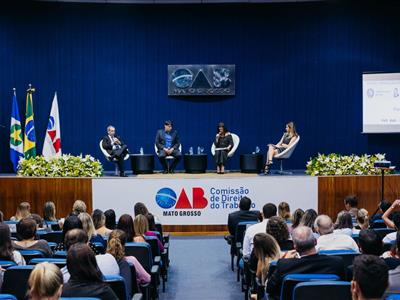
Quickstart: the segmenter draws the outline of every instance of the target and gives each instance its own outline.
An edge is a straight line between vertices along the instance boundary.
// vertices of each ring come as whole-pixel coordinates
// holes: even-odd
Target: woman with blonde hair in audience
[[[95,209],[92,214],[92,217],[95,229],[96,229],[97,234],[101,235],[103,238],[107,238],[111,232],[113,230],[108,229],[105,225],[106,219],[105,215],[102,210],[96,209]]]
[[[81,213],[86,212],[87,208],[85,202],[84,202],[81,200],[76,200],[73,205],[72,212],[71,214],[73,215],[77,215],[77,216]]]
[[[289,204],[286,202],[280,202],[278,206],[278,216],[282,218],[284,221],[289,222],[291,221],[291,217],[290,208]]]
[[[87,234],[91,243],[95,243],[98,242],[102,244],[105,249],[106,247],[106,241],[98,234],[97,233],[94,226],[93,221],[90,215],[89,214],[84,212],[85,213],[81,213],[77,216],[82,223],[82,228]]]
[[[63,281],[63,277],[61,272],[59,268],[55,265],[47,262],[43,262],[36,265],[29,277],[28,283],[29,289],[29,295],[30,299],[35,300],[47,299],[50,300],[55,300],[60,298],[62,293]]]
[[[148,223],[148,219],[143,215],[140,214],[135,217],[134,222],[134,242],[146,242],[145,237],[146,236],[152,236],[157,237],[157,235],[153,232],[149,231]],[[164,247],[160,240],[158,239],[157,238],[157,242],[162,253],[164,251]]]
[[[11,217],[10,220],[13,221],[19,221],[25,218],[30,216],[30,204],[27,202],[22,202],[18,205],[17,210],[15,216]]]
[[[359,230],[368,229],[369,227],[369,215],[367,210],[363,208],[362,208],[357,211],[357,224],[356,229]],[[354,230],[353,231],[354,233]]]

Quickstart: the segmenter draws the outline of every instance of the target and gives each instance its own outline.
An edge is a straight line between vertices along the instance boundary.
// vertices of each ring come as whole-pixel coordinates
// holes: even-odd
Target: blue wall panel
[[[172,119],[180,133],[185,153],[189,146],[204,146],[207,152],[214,137],[216,124],[221,120],[225,121],[231,130],[242,137],[238,153],[251,152],[257,145],[264,149],[267,143],[278,141],[287,121],[294,120],[303,139],[293,158],[286,163],[288,168],[304,168],[308,158],[316,153],[339,152],[344,154],[385,152],[397,165],[400,160],[397,149],[400,145],[399,135],[362,135],[361,73],[365,71],[387,71],[400,70],[400,20],[397,15],[400,5],[389,0],[359,6],[319,3],[243,5],[201,5],[161,6],[37,3],[3,9],[0,14],[0,122],[8,127],[0,129],[0,172],[8,172],[12,169],[8,157],[9,120],[11,108],[12,88],[16,86],[21,114],[25,113],[25,91],[29,82],[38,89],[33,98],[39,152],[41,151],[47,120],[54,91],[58,91],[61,124],[63,151],[72,154],[89,153],[104,160],[98,148],[98,142],[108,124],[114,124],[133,152],[138,152],[142,145],[146,152],[152,152],[155,132],[162,124],[164,119]],[[198,64],[202,63],[219,64],[236,64],[236,96],[221,98],[172,98],[167,96],[167,64]],[[235,155],[229,166],[235,169],[239,168],[239,155]],[[208,167],[213,168],[211,155]],[[105,164],[109,170],[114,166]]]

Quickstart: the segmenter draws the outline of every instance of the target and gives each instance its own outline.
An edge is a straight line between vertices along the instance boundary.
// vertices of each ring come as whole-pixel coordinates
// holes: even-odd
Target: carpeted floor
[[[171,262],[169,272],[169,278],[166,287],[166,291],[164,294],[160,289],[160,300],[236,300],[245,298],[240,288],[240,284],[236,280],[236,274],[230,270],[230,261],[229,248],[222,236],[215,237],[211,236],[209,237],[171,237],[170,246],[170,258]]]

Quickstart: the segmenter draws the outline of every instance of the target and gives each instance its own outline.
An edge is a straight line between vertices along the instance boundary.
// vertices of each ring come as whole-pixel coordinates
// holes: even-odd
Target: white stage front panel
[[[128,178],[124,179],[116,178],[105,178],[93,179],[93,207],[104,210],[112,208],[116,211],[117,217],[125,213],[133,215],[135,202],[143,202],[153,214],[157,216],[164,225],[207,225],[226,224],[229,213],[238,210],[238,203],[243,196],[249,197],[253,202],[252,209],[261,210],[264,204],[271,202],[277,204],[282,201],[288,202],[292,211],[298,208],[307,209],[312,208],[318,211],[318,178],[310,176],[282,176],[260,177],[223,178],[200,178],[196,179],[168,178]]]

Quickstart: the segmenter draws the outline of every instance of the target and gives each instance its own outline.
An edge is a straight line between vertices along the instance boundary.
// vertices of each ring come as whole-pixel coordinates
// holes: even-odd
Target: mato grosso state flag
[[[54,157],[61,156],[62,153],[61,148],[61,142],[60,123],[58,105],[57,97],[57,93],[55,93],[53,100],[46,133],[43,147],[42,154],[45,157]]]
[[[26,159],[37,156],[36,155],[36,141],[34,121],[33,102],[32,97],[32,93],[36,90],[30,86],[32,85],[29,85],[29,87],[27,91],[26,104],[25,124],[24,141],[24,155]]]
[[[15,88],[14,88],[12,104],[11,120],[10,129],[10,159],[13,165],[14,171],[17,172],[18,163],[20,158],[24,157],[23,148],[23,143],[22,130],[19,112],[16,94]]]

